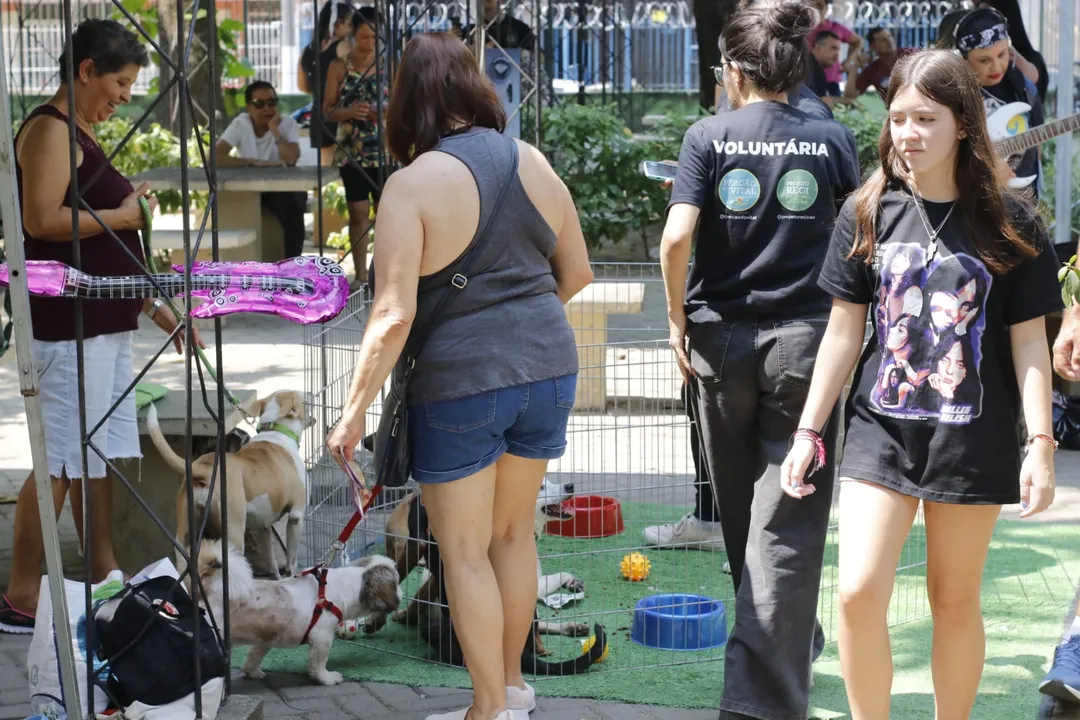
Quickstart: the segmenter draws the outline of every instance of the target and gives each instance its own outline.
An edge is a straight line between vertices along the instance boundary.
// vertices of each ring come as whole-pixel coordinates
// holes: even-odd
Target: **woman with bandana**
[[[1033,46],[1026,30],[1018,0],[984,0],[977,3],[977,7],[982,8],[990,7],[999,11],[1007,21],[1014,50],[1014,60],[1027,79],[1035,85],[1039,96],[1045,98],[1047,94],[1049,82],[1047,65],[1044,58]]]
[[[982,96],[987,117],[1009,103],[1022,102],[1031,106],[1031,110],[1009,120],[1007,137],[1028,131],[1044,122],[1042,99],[1034,89],[1026,83],[1024,75],[1014,62],[1007,21],[1001,13],[991,8],[979,8],[963,16],[956,24],[953,33],[956,49],[975,72],[981,87]],[[1013,175],[1023,178],[1035,177],[1028,190],[1038,198],[1041,172],[1038,147],[1026,151],[1019,159],[1011,162]],[[991,136],[991,140],[996,142],[1005,138]]]

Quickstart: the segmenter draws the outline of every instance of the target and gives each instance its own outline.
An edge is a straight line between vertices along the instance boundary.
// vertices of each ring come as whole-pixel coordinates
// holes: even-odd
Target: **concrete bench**
[[[568,321],[573,329],[577,346],[579,371],[574,410],[605,411],[607,403],[607,386],[606,350],[608,326],[608,316],[614,314],[639,314],[643,310],[645,286],[643,282],[594,282],[582,290],[564,306]]]
[[[124,570],[134,572],[163,557],[175,559],[175,549],[170,540],[155,523],[121,481],[113,479],[113,530],[113,540],[117,561]],[[174,538],[176,531],[176,499],[181,483],[181,475],[167,464],[155,447],[146,427],[146,409],[137,412],[142,460],[120,461],[119,467],[147,505],[163,523]],[[184,455],[186,416],[186,404],[183,388],[172,388],[166,396],[156,402],[160,427],[170,446],[180,455]],[[192,413],[192,427],[193,445],[204,447],[217,438],[217,428],[205,406],[197,385],[193,386]],[[225,433],[231,432],[243,417],[226,402]],[[256,397],[253,390],[232,390],[239,401],[245,403]],[[211,404],[216,411],[216,394],[209,394]]]
[[[170,251],[170,263],[183,264],[184,235],[182,215],[163,215],[155,219],[151,239],[151,249]],[[221,259],[226,261],[257,260],[254,255],[256,248],[257,232],[254,228],[238,229],[218,229],[218,243]],[[204,230],[199,251],[196,256],[196,260],[212,260],[212,236],[208,221]],[[193,217],[188,221],[192,242],[197,238],[202,217]]]

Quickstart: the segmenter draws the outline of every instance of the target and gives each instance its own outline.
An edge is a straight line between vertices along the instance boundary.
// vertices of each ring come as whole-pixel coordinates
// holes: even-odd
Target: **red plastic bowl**
[[[616,498],[596,495],[583,495],[570,498],[562,502],[562,509],[571,516],[561,520],[549,520],[546,526],[547,534],[565,537],[584,538],[603,538],[623,532],[625,528],[620,503]]]

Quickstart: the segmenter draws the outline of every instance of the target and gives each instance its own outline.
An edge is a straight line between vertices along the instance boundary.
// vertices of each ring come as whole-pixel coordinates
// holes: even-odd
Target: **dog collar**
[[[257,428],[258,432],[269,431],[277,432],[287,436],[297,443],[298,448],[300,445],[300,439],[299,435],[285,425],[278,423],[262,423]]]

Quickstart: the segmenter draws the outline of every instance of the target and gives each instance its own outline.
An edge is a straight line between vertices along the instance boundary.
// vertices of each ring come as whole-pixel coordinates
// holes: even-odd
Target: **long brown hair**
[[[489,79],[480,73],[476,58],[462,41],[446,33],[431,33],[416,36],[407,43],[398,68],[387,111],[386,134],[389,150],[399,162],[407,166],[421,154],[435,147],[439,140],[460,124],[491,128],[503,133],[506,123],[505,112]]]
[[[997,156],[988,136],[984,106],[978,81],[967,62],[953,51],[929,50],[904,57],[897,62],[890,78],[885,107],[890,107],[897,93],[912,85],[922,95],[950,109],[963,133],[956,155],[955,176],[957,187],[956,213],[971,233],[974,249],[987,267],[996,273],[1004,273],[1024,259],[1039,254],[1031,239],[1025,239],[1010,219],[1010,210],[1021,209],[1037,223],[1039,218],[1029,203],[1016,194],[1007,192],[998,181],[995,171]],[[886,118],[879,140],[880,166],[856,193],[856,232],[850,257],[864,257],[869,264],[874,256],[876,240],[876,226],[882,197],[888,189],[904,185],[908,172],[892,141],[891,120]]]

